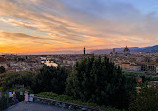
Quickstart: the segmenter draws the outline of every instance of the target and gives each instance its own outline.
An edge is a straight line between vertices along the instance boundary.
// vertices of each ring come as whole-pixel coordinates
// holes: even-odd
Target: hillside
[[[133,52],[146,52],[146,53],[150,52],[150,53],[154,52],[158,52],[158,45],[154,45],[156,46],[145,47],[141,48],[137,47],[129,47],[130,51]],[[95,50],[90,53],[99,54],[107,54],[113,51],[111,50],[113,49],[97,49],[99,50]],[[119,53],[123,52],[123,49],[125,48],[115,48],[115,51]]]

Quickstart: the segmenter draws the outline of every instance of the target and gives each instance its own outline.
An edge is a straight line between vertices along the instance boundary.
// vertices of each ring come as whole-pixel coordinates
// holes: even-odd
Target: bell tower
[[[83,51],[84,53],[85,56],[85,46]]]

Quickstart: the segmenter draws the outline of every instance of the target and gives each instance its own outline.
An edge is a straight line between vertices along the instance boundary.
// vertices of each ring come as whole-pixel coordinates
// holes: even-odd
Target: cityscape
[[[120,52],[115,51],[115,48],[110,50],[112,51],[108,54],[96,54],[92,53],[90,54],[86,54],[86,50],[84,47],[83,52],[83,54],[65,54],[47,55],[23,55],[11,54],[1,55],[0,58],[0,66],[1,66],[5,67],[6,71],[13,71],[17,72],[22,71],[36,71],[38,70],[44,65],[57,67],[59,65],[71,70],[72,70],[73,66],[75,65],[76,61],[80,61],[83,57],[99,56],[103,57],[106,55],[108,58],[109,56],[110,61],[115,63],[115,65],[117,65],[121,67],[123,71],[130,71],[137,72],[141,72],[148,75],[155,75],[155,77],[158,73],[158,53],[155,52],[153,53],[136,52],[134,53],[130,52],[130,50],[127,46],[122,50],[124,51]]]
[[[45,0],[0,0],[0,74],[0,111],[74,111],[158,111],[158,40],[158,1],[138,0],[140,1],[132,0],[113,0],[109,1],[103,0]]]

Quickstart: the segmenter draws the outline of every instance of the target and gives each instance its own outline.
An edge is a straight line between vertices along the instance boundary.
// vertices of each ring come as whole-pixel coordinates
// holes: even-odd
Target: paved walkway
[[[27,103],[21,102],[17,104],[12,106],[5,110],[6,111],[70,111],[70,110],[58,107],[54,106],[47,105],[35,103]]]

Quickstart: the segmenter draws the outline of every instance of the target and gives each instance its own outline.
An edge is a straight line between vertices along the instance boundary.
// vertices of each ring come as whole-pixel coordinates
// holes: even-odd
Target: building
[[[151,86],[156,87],[158,86],[158,81],[149,81],[148,86],[149,87],[153,87]]]
[[[141,66],[136,64],[128,63],[122,63],[121,66],[123,70],[128,71],[141,71]]]
[[[156,66],[156,72],[158,75],[158,66]]]
[[[85,46],[83,51],[84,53],[85,56]]]
[[[123,55],[127,56],[130,55],[130,51],[128,47],[126,46],[124,50],[123,51]]]

